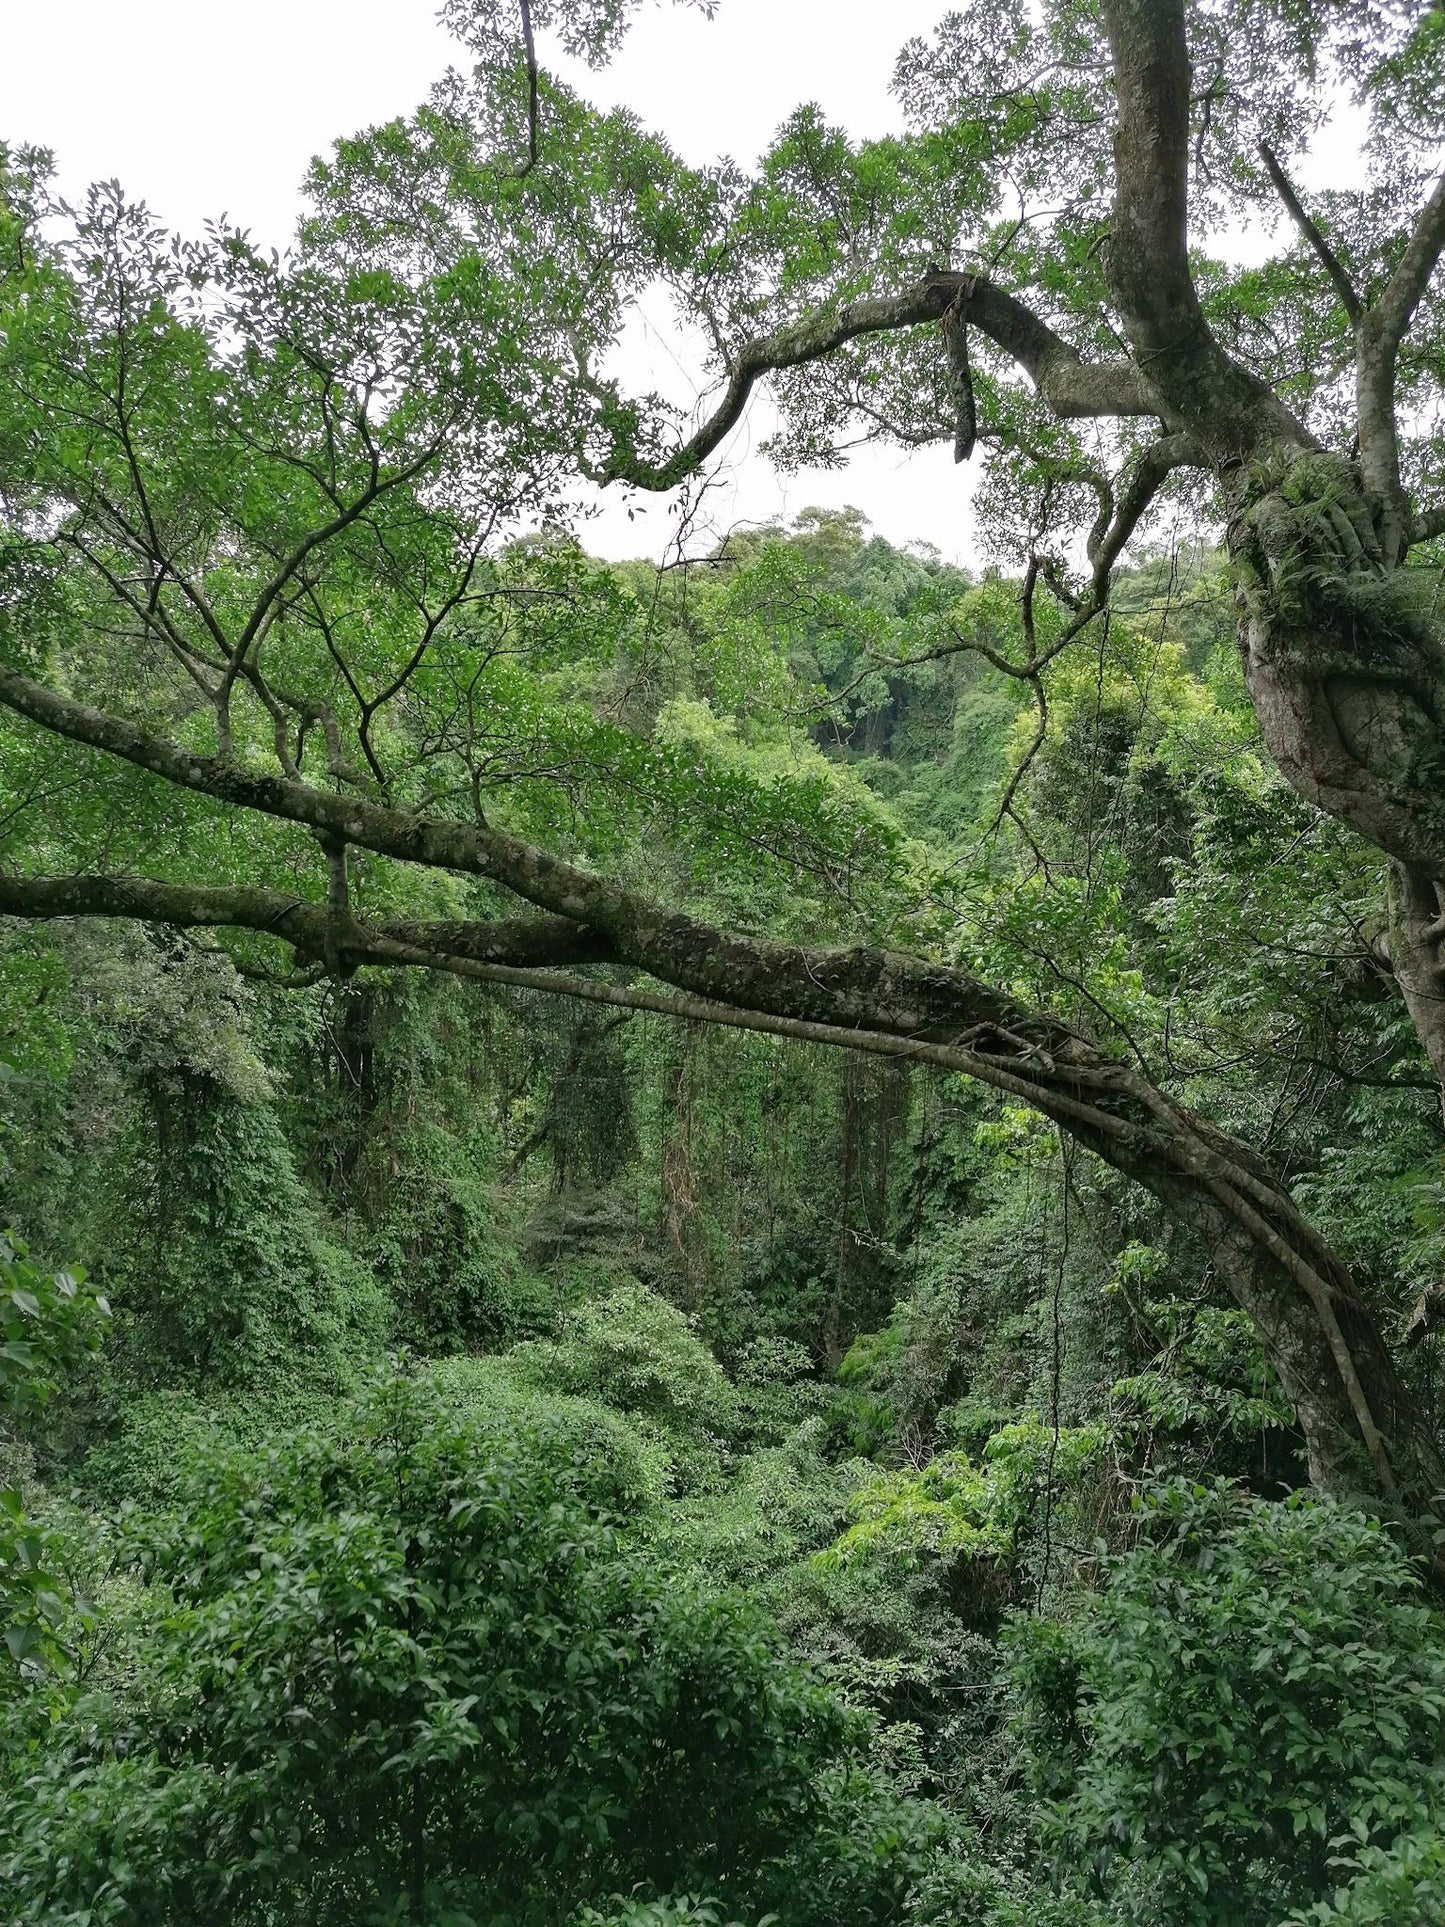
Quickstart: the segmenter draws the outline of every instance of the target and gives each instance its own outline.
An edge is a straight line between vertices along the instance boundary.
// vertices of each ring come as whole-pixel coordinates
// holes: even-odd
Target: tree
[[[621,728],[541,703],[535,671],[620,619],[614,596],[565,543],[506,544],[518,526],[564,515],[578,479],[660,491],[687,486],[770,377],[782,402],[784,455],[830,450],[844,426],[988,451],[986,492],[1021,570],[1015,645],[941,631],[936,650],[979,649],[1044,707],[1046,666],[1107,619],[1111,571],[1156,498],[1182,485],[1225,526],[1246,679],[1265,740],[1288,779],[1392,860],[1390,967],[1438,1077],[1445,1073],[1445,835],[1440,786],[1445,659],[1433,610],[1445,509],[1427,498],[1441,455],[1427,422],[1439,385],[1445,178],[1428,186],[1445,66],[1440,10],[1115,0],[1093,7],[976,0],[899,59],[911,134],[858,147],[803,108],[750,179],[731,164],[691,171],[626,115],[598,115],[537,67],[532,7],[454,2],[447,15],[476,58],[410,121],[363,134],[317,165],[295,256],[268,262],[232,231],[183,247],[107,186],[53,240],[43,155],[7,162],[0,482],[5,503],[0,701],[19,723],[5,750],[25,839],[0,902],[15,917],[120,916],[279,938],[309,974],[378,965],[433,968],[942,1065],[1033,1105],[1198,1233],[1250,1319],[1297,1412],[1320,1486],[1373,1495],[1432,1542],[1445,1465],[1355,1281],[1258,1153],[1190,1109],[1103,1027],[1097,1036],[894,940],[904,922],[871,915],[860,887],[879,851],[872,829],[799,792],[771,793],[685,754],[643,753]],[[808,868],[832,890],[828,945],[720,927],[607,870],[608,844],[576,830],[595,791],[644,798],[666,829]],[[632,305],[660,281],[703,330],[725,384],[716,408],[692,433],[597,372]],[[1343,90],[1362,105],[1373,185],[1309,215],[1285,171]],[[1200,229],[1281,196],[1301,245],[1247,275],[1205,257]],[[605,57],[629,11],[606,0],[571,0],[536,15],[592,60]]]

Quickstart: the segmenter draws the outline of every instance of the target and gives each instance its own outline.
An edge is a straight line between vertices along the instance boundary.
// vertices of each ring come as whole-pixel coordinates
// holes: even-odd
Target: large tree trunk
[[[1298,449],[1259,463],[1234,484],[1237,506],[1229,529],[1244,674],[1265,740],[1286,778],[1310,800],[1392,856],[1390,953],[1399,988],[1437,1077],[1445,1088],[1445,646],[1431,608],[1439,581],[1433,571],[1408,571],[1390,556],[1395,515],[1385,497],[1367,489],[1355,465],[1339,457]]]
[[[1401,515],[1390,494],[1368,488],[1355,462],[1305,446],[1276,444],[1262,459],[1224,469],[1221,479],[1233,502],[1229,536],[1243,671],[1264,738],[1281,770],[1300,793],[1391,856],[1389,949],[1398,988],[1439,1083],[1445,1093],[1445,649],[1420,589],[1430,575],[1403,570],[1396,533]],[[1346,1318],[1366,1404],[1390,1405],[1395,1369]],[[1418,1427],[1427,1519],[1445,1499],[1437,1442]],[[1437,1585],[1445,1576],[1445,1555],[1435,1550]],[[1290,1393],[1298,1405],[1309,1387]]]
[[[1266,741],[1285,775],[1307,797],[1402,863],[1430,877],[1445,877],[1445,647],[1432,608],[1435,572],[1407,570],[1388,557],[1380,540],[1388,505],[1365,487],[1356,466],[1345,458],[1298,446],[1273,449],[1228,485],[1235,502],[1228,537],[1238,601],[1240,641],[1245,675]]]
[[[1360,459],[1326,453],[1265,383],[1226,353],[1209,328],[1191,275],[1187,222],[1191,81],[1182,0],[1103,0],[1118,102],[1115,209],[1104,265],[1136,366],[1148,369],[1170,429],[1190,435],[1205,452],[1230,508],[1229,539],[1244,674],[1267,746],[1294,787],[1396,860],[1392,951],[1401,990],[1437,1074],[1445,1080],[1445,653],[1439,631],[1402,563],[1411,517],[1402,491],[1392,410],[1395,354],[1445,236],[1445,182],[1435,192],[1400,263],[1373,309],[1344,287],[1357,337]],[[1387,1349],[1337,1260],[1282,1199],[1259,1228],[1232,1206],[1212,1233],[1222,1269],[1250,1314],[1302,1420],[1314,1478],[1337,1490],[1355,1483],[1362,1441],[1377,1490],[1410,1519],[1441,1583],[1445,1562],[1431,1537],[1444,1486],[1439,1446],[1403,1391]],[[1199,1210],[1198,1189],[1174,1201],[1177,1216]]]
[[[1435,607],[1436,576],[1403,568],[1413,519],[1401,483],[1393,391],[1399,346],[1445,242],[1445,177],[1436,185],[1402,256],[1373,305],[1365,305],[1329,257],[1356,336],[1358,457],[1327,453],[1259,378],[1233,360],[1213,337],[1197,296],[1188,255],[1187,202],[1190,76],[1182,0],[1104,0],[1118,99],[1116,202],[1106,262],[1110,287],[1138,366],[1147,367],[1172,422],[1205,450],[1226,498],[1243,671],[1265,742],[1285,776],[1303,795],[1394,858],[1392,956],[1404,1000],[1442,1086],[1445,1078],[1445,641]]]
[[[1282,1238],[1276,1252],[1224,1210],[1202,1200],[1197,1191],[1157,1182],[1154,1187],[1177,1222],[1194,1225],[1237,1303],[1247,1312],[1301,1426],[1312,1483],[1339,1497],[1384,1506],[1412,1530],[1445,1587],[1445,1565],[1431,1541],[1445,1484],[1445,1456],[1396,1369],[1388,1346],[1340,1260],[1309,1235]],[[1308,1269],[1320,1278],[1312,1293],[1303,1280]]]

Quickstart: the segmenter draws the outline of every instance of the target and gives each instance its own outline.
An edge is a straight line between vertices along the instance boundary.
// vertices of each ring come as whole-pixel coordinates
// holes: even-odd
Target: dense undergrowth
[[[499,1923],[1134,1923],[1433,1922],[1445,1906],[1445,1640],[1408,1560],[1378,1523],[1309,1497],[1293,1418],[1203,1250],[1028,1114],[928,1070],[512,991],[377,973],[281,988],[235,953],[133,927],[78,923],[4,933],[3,1209],[15,1230],[1,1285],[0,1882],[15,1923]],[[1443,1256],[1441,1134],[1410,1032],[1371,959],[1379,866],[1293,798],[1256,750],[1208,558],[1135,571],[1094,657],[1060,661],[1051,684],[1052,735],[1020,790],[1020,828],[990,833],[1001,780],[1032,731],[1013,692],[966,654],[890,674],[866,666],[864,643],[918,652],[940,623],[997,635],[1016,619],[1012,588],[873,541],[855,517],[809,516],[669,585],[546,550],[515,565],[567,572],[617,614],[604,645],[559,642],[540,672],[553,790],[516,778],[515,810],[569,809],[575,844],[736,921],[844,932],[858,909],[1168,1062],[1181,1090],[1265,1142],[1399,1332]],[[638,822],[624,738],[672,774],[675,816]],[[1437,1409],[1436,1339],[1405,1353],[1421,1401]],[[861,824],[854,871],[839,874],[842,821]],[[575,748],[586,717],[607,719],[610,748]]]

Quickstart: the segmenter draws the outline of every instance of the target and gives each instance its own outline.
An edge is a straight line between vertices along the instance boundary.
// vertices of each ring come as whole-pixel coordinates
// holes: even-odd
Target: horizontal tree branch
[[[923,1043],[966,1048],[980,1064],[991,1063],[990,1080],[1059,1119],[1118,1168],[1155,1187],[1209,1169],[1287,1216],[1299,1236],[1308,1233],[1282,1189],[1252,1152],[1186,1112],[1063,1020],[1024,1007],[963,971],[871,945],[826,950],[725,930],[665,906],[490,826],[417,816],[365,799],[335,795],[291,779],[252,772],[230,759],[202,757],[8,669],[0,669],[0,702],[55,733],[109,752],[193,792],[310,828],[398,860],[489,877],[554,916],[588,928],[607,954],[709,1002],[838,1029],[864,1029]],[[280,912],[253,899],[246,906],[248,918]],[[377,933],[395,955],[409,940]],[[434,963],[437,954],[416,943],[414,960]]]
[[[971,985],[968,1016],[960,1020],[960,973],[871,946],[825,951],[715,929],[681,911],[658,905],[614,882],[488,825],[416,815],[362,797],[338,795],[299,780],[255,771],[233,759],[199,754],[6,668],[0,668],[0,702],[53,734],[105,751],[187,790],[321,832],[398,860],[492,879],[551,915],[588,926],[618,961],[634,964],[691,992],[726,1003],[747,1001],[780,1014],[847,1023],[862,1022],[864,1010],[887,1014],[881,1027],[898,1034],[949,1041],[961,1022],[1017,1020],[1015,1005],[983,985]],[[1033,1044],[1068,1053],[1072,1033],[1047,1022]]]
[[[1038,1109],[1116,1168],[1150,1186],[1174,1213],[1204,1233],[1303,1415],[1319,1467],[1336,1470],[1338,1419],[1319,1409],[1321,1369],[1336,1371],[1356,1430],[1388,1495],[1400,1483],[1390,1453],[1403,1394],[1345,1271],[1254,1154],[1184,1108],[1058,1021],[1025,1011],[965,974],[903,958],[892,960],[894,974],[924,973],[936,1003],[946,986],[953,993],[955,1034],[946,1040],[898,1035],[893,1003],[869,1007],[845,965],[877,953],[799,952],[820,991],[844,959],[843,983],[831,994],[832,1018],[816,1019],[753,1006],[739,994],[730,1002],[583,979],[536,966],[534,959],[587,951],[591,934],[559,926],[556,919],[492,923],[419,922],[375,927],[310,901],[270,891],[179,885],[130,877],[0,878],[0,913],[40,919],[80,914],[125,917],[185,925],[237,926],[277,935],[307,954],[385,965],[422,967],[501,984],[939,1066],[969,1075]],[[713,942],[764,952],[762,941],[711,930]],[[1304,1295],[1306,1323],[1281,1287],[1284,1279]],[[1067,1057],[1040,1047],[1041,1030]],[[1419,1477],[1413,1465],[1404,1473],[1413,1488]]]
[[[374,923],[348,915],[339,917],[320,902],[262,889],[183,885],[145,878],[77,875],[66,877],[0,877],[0,915],[39,921],[74,918],[126,919],[182,928],[240,928],[280,939],[309,961],[334,948],[349,966],[412,967],[592,1002],[923,1063],[973,1076],[1031,1101],[1036,1092],[996,1054],[850,1025],[808,1021],[639,986],[576,976],[555,965],[607,961],[607,946],[587,930],[562,919],[544,918],[476,922],[429,920]],[[1074,1113],[1111,1136],[1124,1133],[1126,1123],[1080,1103]],[[966,1017],[972,980],[958,972],[961,1020]],[[976,1026],[986,1036],[1001,1036],[996,1025]]]
[[[1158,393],[1129,360],[1090,363],[1024,303],[980,274],[933,273],[898,295],[862,300],[822,313],[745,344],[738,353],[721,400],[700,428],[662,464],[642,463],[617,450],[597,477],[604,482],[624,481],[652,491],[669,490],[695,471],[736,425],[758,380],[767,374],[811,363],[862,337],[939,322],[950,310],[1008,354],[1029,375],[1046,405],[1059,417],[1156,416],[1165,409]]]
[[[356,962],[387,962],[398,950],[424,952],[433,963],[445,957],[480,965],[526,965],[534,968],[605,961],[607,946],[595,933],[565,919],[548,916],[490,921],[394,920],[378,925],[338,916],[325,902],[261,888],[197,886],[147,878],[77,875],[61,877],[0,876],[0,914],[35,920],[91,917],[132,919],[181,928],[243,928],[284,941],[304,957],[322,957],[333,941]]]
[[[308,959],[341,953],[348,965],[417,966],[710,1022],[727,1023],[836,1046],[878,1049],[963,1072],[1091,1131],[1116,1147],[1129,1138],[1146,1145],[1161,1119],[1172,1127],[1188,1120],[1195,1141],[1184,1168],[1217,1176],[1220,1155],[1236,1150],[1246,1163],[1220,1166],[1242,1188],[1279,1204],[1259,1159],[1177,1105],[1064,1022],[1020,1005],[961,970],[898,955],[891,959],[898,970],[926,973],[936,1013],[946,995],[951,998],[953,1024],[946,1038],[898,1034],[895,1001],[870,1002],[854,983],[827,995],[840,963],[888,953],[799,950],[821,994],[819,1019],[800,1018],[752,1004],[663,993],[557,974],[555,964],[609,960],[610,947],[594,933],[555,917],[490,921],[413,920],[373,924],[314,899],[259,888],[192,885],[131,876],[75,875],[66,877],[0,876],[0,914],[40,921],[78,917],[137,920],[184,928],[240,928],[279,938]],[[732,935],[732,942],[767,953],[766,940]]]

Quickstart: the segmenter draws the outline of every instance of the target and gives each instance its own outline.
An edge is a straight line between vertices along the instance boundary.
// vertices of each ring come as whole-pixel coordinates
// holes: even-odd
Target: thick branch
[[[1270,439],[1311,446],[1311,438],[1267,385],[1227,355],[1210,331],[1200,303],[1188,259],[1187,200],[1190,83],[1183,0],[1104,0],[1103,10],[1110,43],[1118,107],[1115,141],[1116,196],[1105,265],[1110,287],[1138,365],[1163,394],[1177,426],[1189,427],[1209,448],[1216,467],[1246,459]]]
[[[591,927],[619,961],[634,963],[698,994],[733,1002],[743,980],[763,999],[759,1007],[786,1014],[860,1023],[865,1005],[890,1012],[884,1027],[905,1035],[934,1037],[957,1028],[958,974],[873,949],[827,952],[718,932],[681,912],[654,905],[621,886],[490,826],[453,819],[422,818],[361,797],[337,795],[297,780],[255,772],[232,760],[191,753],[127,721],[60,694],[11,669],[0,669],[0,702],[57,735],[109,752],[186,790],[325,833],[394,859],[490,878],[551,914]],[[1011,1005],[980,988],[976,1019],[1013,1011]]]
[[[260,888],[195,886],[140,878],[80,875],[64,877],[0,877],[0,914],[39,921],[87,917],[131,919],[182,928],[242,928],[282,940],[307,959],[324,957],[332,934],[351,963],[407,961],[424,953],[434,968],[450,960],[484,967],[494,965],[540,968],[605,960],[606,945],[591,933],[564,919],[548,917],[489,921],[395,920],[380,925],[365,923],[322,902]]]
[[[416,967],[593,1002],[930,1064],[970,1075],[1016,1096],[1038,1096],[998,1053],[891,1034],[883,1030],[810,1021],[639,986],[578,977],[554,966],[608,961],[610,947],[591,933],[562,919],[540,918],[487,922],[393,921],[380,925],[345,916],[315,901],[259,889],[180,885],[148,879],[81,875],[68,877],[0,877],[0,915],[40,921],[79,917],[137,920],[182,928],[239,928],[273,936],[291,945],[307,961],[336,946],[349,966]],[[968,1026],[981,986],[962,973],[950,973],[956,984],[959,1033],[1021,1045],[1022,1040],[989,1021]],[[1101,1111],[1092,1118],[1095,1128],[1117,1135],[1127,1127]],[[1079,1120],[1090,1116],[1086,1102],[1071,1107]]]
[[[1408,513],[1401,481],[1396,399],[1399,348],[1445,245],[1445,178],[1443,174],[1418,219],[1405,251],[1379,300],[1360,318],[1357,328],[1356,381],[1360,466],[1365,485],[1385,502],[1387,517],[1380,541],[1387,563],[1393,563],[1410,539]]]
[[[1092,365],[1022,302],[982,276],[943,273],[931,275],[899,295],[862,300],[751,341],[739,351],[720,402],[696,433],[662,464],[645,464],[618,449],[598,477],[660,492],[676,486],[714,452],[741,417],[754,386],[762,376],[822,359],[854,339],[940,321],[946,312],[954,311],[960,323],[975,327],[1024,368],[1048,406],[1061,417],[1158,416],[1164,405],[1150,383],[1127,360]]]
[[[1445,246],[1445,174],[1441,175],[1421,212],[1402,257],[1373,310],[1381,342],[1397,348],[1408,329]]]
[[[0,701],[49,729],[119,756],[186,788],[312,828],[395,858],[492,877],[557,917],[588,926],[601,954],[639,967],[690,994],[688,1014],[712,1019],[708,1004],[757,1014],[753,1027],[803,1037],[816,1024],[846,1043],[855,1031],[905,1044],[904,1051],[961,1069],[1041,1111],[1117,1169],[1152,1189],[1175,1216],[1199,1229],[1250,1316],[1306,1427],[1316,1477],[1344,1489],[1368,1476],[1351,1470],[1363,1450],[1380,1493],[1400,1487],[1420,1518],[1445,1475],[1344,1268],[1303,1221],[1281,1186],[1249,1150],[1189,1113],[1058,1019],[1021,1008],[993,988],[956,970],[878,949],[816,950],[716,929],[483,825],[424,819],[362,799],[336,796],[290,779],[254,774],[228,760],[199,757],[9,670],[0,672]],[[325,952],[328,935],[350,958],[472,972],[455,932],[439,949],[432,929],[406,935],[349,926],[340,934],[326,909],[230,897],[230,913],[285,934],[281,918],[299,919],[296,933]],[[68,905],[94,910],[102,893],[70,880],[52,884],[51,915]],[[11,882],[0,900],[24,914],[23,884]],[[121,885],[131,896],[122,914],[136,915],[136,885]],[[161,900],[151,896],[141,914],[159,914]],[[188,915],[205,907],[191,894]]]

